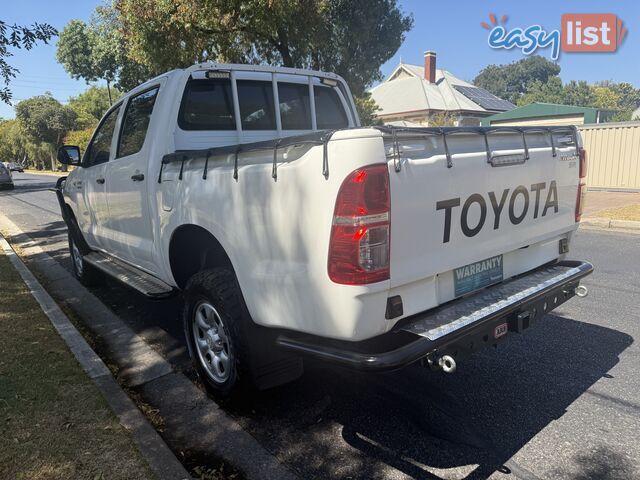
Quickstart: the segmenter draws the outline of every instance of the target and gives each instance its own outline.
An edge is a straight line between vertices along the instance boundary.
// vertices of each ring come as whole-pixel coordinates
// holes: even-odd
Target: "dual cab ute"
[[[79,280],[90,285],[106,274],[155,299],[180,292],[184,299],[183,321],[186,340],[198,374],[211,392],[225,397],[245,381],[264,389],[297,378],[302,372],[302,359],[308,355],[344,366],[372,371],[396,369],[418,361],[451,373],[462,355],[501,341],[509,332],[521,332],[572,296],[587,293],[578,281],[593,270],[589,263],[565,260],[580,219],[586,165],[580,137],[574,127],[422,128],[361,127],[348,86],[335,74],[276,67],[206,63],[160,75],[126,94],[105,114],[82,157],[77,146],[64,146],[59,153],[60,162],[79,166],[57,185],[58,198],[68,229],[74,272]]]

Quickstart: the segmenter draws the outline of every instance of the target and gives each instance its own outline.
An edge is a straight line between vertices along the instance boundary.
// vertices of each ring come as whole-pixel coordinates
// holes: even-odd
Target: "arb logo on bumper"
[[[507,334],[508,330],[508,325],[507,323],[503,323],[495,327],[494,332],[494,338],[496,339],[503,336]]]
[[[622,41],[626,33],[626,29],[623,25],[621,20],[614,14],[564,14],[562,17],[562,50],[566,52],[615,52]]]

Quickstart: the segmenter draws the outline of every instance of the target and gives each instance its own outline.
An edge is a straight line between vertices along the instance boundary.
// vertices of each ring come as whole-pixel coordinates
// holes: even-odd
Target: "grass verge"
[[[596,212],[591,216],[601,218],[606,218],[614,220],[621,220],[640,221],[640,204],[636,204],[634,205],[629,205],[624,207],[609,209],[601,211]]]
[[[126,430],[122,427],[97,388],[86,375],[46,317],[5,255],[0,251],[0,479],[61,479],[76,478],[99,479],[150,479],[154,478]]]

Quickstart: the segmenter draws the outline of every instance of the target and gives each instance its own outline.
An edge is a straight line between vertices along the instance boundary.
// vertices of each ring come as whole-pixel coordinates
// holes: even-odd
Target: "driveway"
[[[514,335],[497,350],[485,350],[459,363],[455,375],[433,373],[416,366],[392,373],[364,375],[307,361],[305,374],[299,381],[249,398],[241,405],[222,405],[247,431],[302,478],[400,479],[475,478],[618,478],[640,478],[640,352],[634,339],[640,334],[638,307],[640,296],[640,235],[580,230],[572,247],[571,257],[594,262],[597,271],[584,282],[591,294],[584,299],[572,299],[521,336]],[[149,302],[114,282],[92,291],[177,368],[192,376],[182,337],[179,299]],[[60,217],[54,194],[48,191],[57,177],[15,174],[15,191],[0,193],[0,210],[66,268],[70,268],[66,245],[66,229]],[[162,435],[172,445],[171,419]]]

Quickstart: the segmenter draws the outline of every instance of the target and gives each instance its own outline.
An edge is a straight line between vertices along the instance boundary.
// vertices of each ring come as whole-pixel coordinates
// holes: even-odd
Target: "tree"
[[[540,56],[532,56],[512,63],[500,65],[490,65],[481,70],[473,81],[474,85],[485,89],[497,96],[510,101],[515,104],[519,104],[520,97],[527,93],[532,85],[537,82],[545,85],[549,80],[557,76],[560,71],[560,66]]]
[[[72,145],[79,146],[82,152],[86,151],[89,142],[94,131],[93,127],[81,130],[76,130],[68,132],[64,139],[64,143],[68,145]]]
[[[10,25],[0,19],[0,76],[4,83],[4,87],[0,87],[0,100],[8,104],[11,102],[11,92],[8,87],[11,80],[19,71],[5,60],[13,55],[9,50],[10,47],[29,50],[35,46],[38,41],[47,43],[50,38],[58,33],[52,26],[45,23],[35,23],[28,27],[15,24]]]
[[[62,105],[48,93],[44,95],[36,96],[18,103],[15,108],[16,112],[16,117],[25,131],[29,135],[38,143],[43,143],[48,149],[50,155],[51,169],[55,171],[55,158],[57,150],[62,144],[63,137],[73,128],[76,118],[76,113],[70,108]]]
[[[590,107],[594,106],[595,97],[591,87],[586,81],[577,81],[573,80],[564,85],[559,103],[576,106]]]
[[[458,119],[456,115],[451,112],[444,111],[440,112],[434,113],[429,116],[428,123],[428,127],[449,127],[456,126]]]
[[[612,89],[608,87],[600,86],[594,86],[590,88],[593,97],[592,106],[596,108],[614,110],[619,108],[620,104],[620,95],[618,94]]]
[[[84,79],[87,83],[99,80],[105,80],[107,84],[107,91],[110,105],[113,97],[110,86],[116,81],[118,86],[126,90],[130,89],[148,78],[150,74],[143,66],[135,64],[127,57],[123,38],[120,32],[116,12],[110,7],[101,6],[97,8],[89,24],[78,20],[71,20],[60,34],[56,54],[57,60],[73,78]]]
[[[162,2],[151,0],[116,0],[115,5],[129,58],[157,74],[176,67],[185,67],[205,60],[248,63],[263,63],[336,72],[345,78],[356,96],[363,94],[367,86],[381,78],[379,67],[396,52],[413,23],[412,17],[404,15],[397,6],[397,0],[185,0]]]
[[[18,120],[9,120],[0,123],[0,158],[9,160],[19,162],[26,166],[34,166],[40,169],[44,167],[43,159],[48,157],[48,151],[42,144],[31,137],[24,129]]]
[[[89,128],[95,128],[99,121],[110,106],[109,98],[107,88],[103,87],[91,86],[89,88],[77,96],[69,98],[68,106],[75,111],[77,115],[75,129],[82,130]],[[117,89],[113,89],[112,97],[116,98],[121,94]]]
[[[595,83],[595,87],[603,87],[612,91],[617,97],[617,107],[618,111],[608,119],[611,121],[627,121],[632,120],[633,113],[640,105],[640,89],[637,89],[629,83],[625,82],[616,83],[609,80]]]
[[[518,106],[524,106],[534,102],[551,103],[562,103],[563,99],[563,87],[561,79],[556,76],[550,78],[546,83],[539,80],[533,81],[528,87],[526,92],[518,98],[517,103]]]
[[[357,112],[362,126],[380,125],[383,121],[376,117],[376,113],[379,109],[375,101],[371,98],[371,94],[369,92],[365,92],[360,96],[354,98]]]

